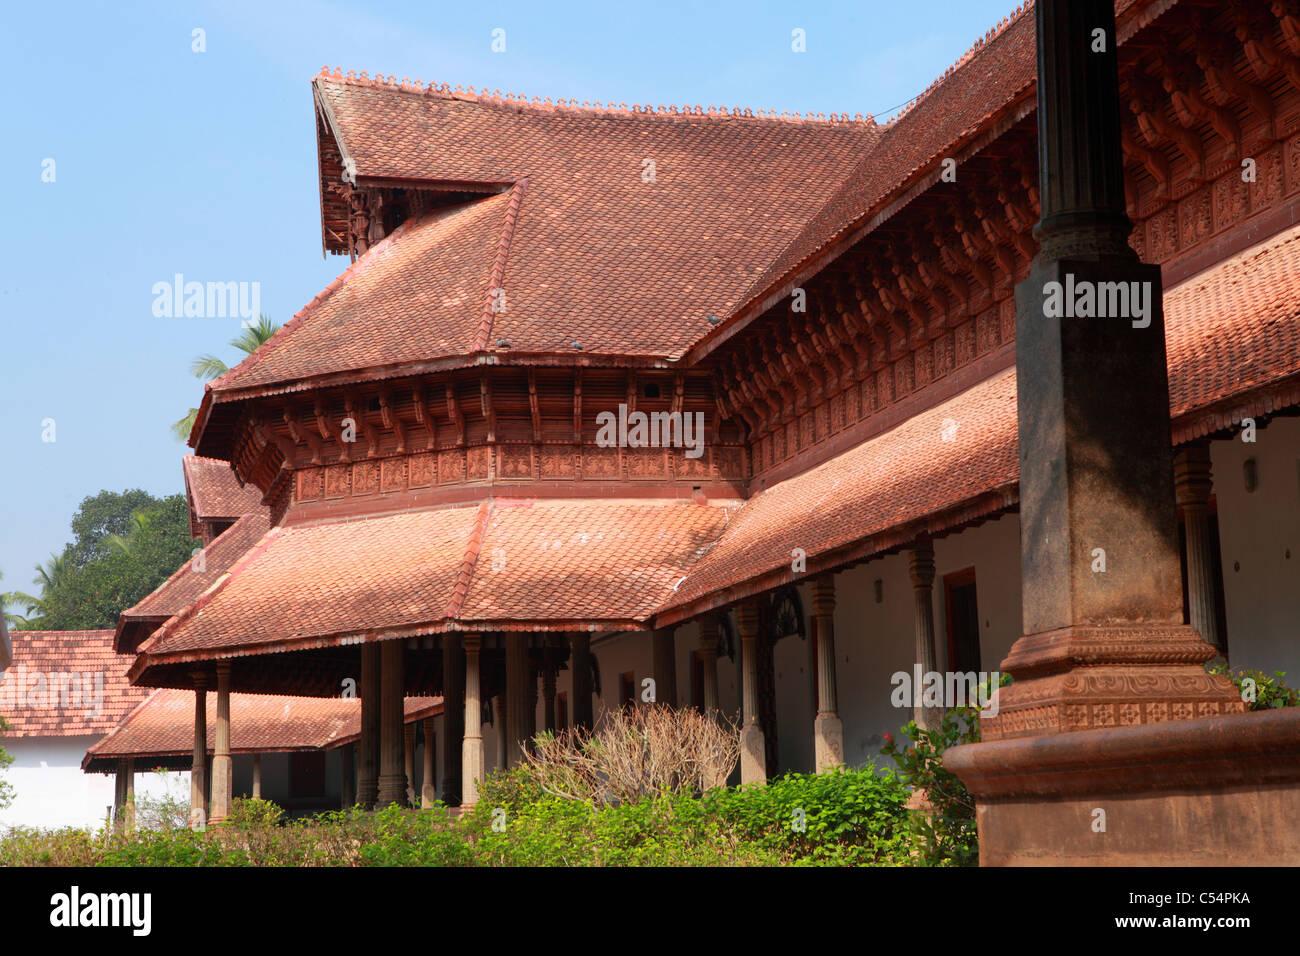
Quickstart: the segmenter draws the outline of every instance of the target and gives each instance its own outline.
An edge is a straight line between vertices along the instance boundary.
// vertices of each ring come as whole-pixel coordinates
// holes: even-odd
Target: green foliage
[[[262,314],[255,325],[244,327],[240,334],[228,342],[230,346],[250,355],[273,336],[281,328],[270,317]],[[192,362],[190,372],[201,381],[210,381],[228,373],[229,367],[225,361],[214,355],[207,353],[196,357]],[[198,408],[190,408],[185,416],[172,424],[171,431],[178,440],[185,441],[189,438],[198,414]]]
[[[1241,693],[1243,701],[1247,702],[1248,710],[1264,710],[1292,706],[1300,706],[1300,691],[1291,688],[1282,682],[1287,673],[1275,670],[1272,677],[1260,671],[1230,671],[1222,664],[1206,667],[1207,672],[1215,674],[1227,674]]]
[[[943,767],[943,755],[950,747],[980,741],[980,719],[978,706],[947,708],[938,729],[924,730],[911,720],[899,731],[911,740],[911,747],[900,747],[895,739],[887,736],[881,752],[895,760],[903,783],[913,788],[916,798],[911,820],[914,850],[918,864],[933,866],[965,866],[978,864],[978,846],[974,799],[959,778]],[[1010,675],[1001,674],[1000,687],[1012,682]],[[980,697],[991,696],[991,689],[986,685]]]
[[[190,537],[188,507],[184,496],[178,494],[159,499],[137,489],[119,493],[105,491],[84,500],[71,522],[75,539],[60,553],[38,569],[39,596],[16,595],[27,607],[29,616],[18,625],[27,629],[57,630],[115,627],[120,611],[133,605],[157,587],[190,557],[197,542]]]
[[[905,806],[907,792],[897,777],[868,768],[818,775],[789,774],[764,787],[710,790],[705,796],[663,794],[606,806],[544,794],[520,769],[490,775],[482,785],[480,802],[463,815],[440,805],[422,810],[387,809],[372,814],[356,808],[286,822],[277,807],[264,801],[236,800],[228,824],[197,833],[179,825],[126,833],[107,828],[96,832],[15,830],[0,837],[0,865],[211,866],[659,866],[885,865],[911,862]]]

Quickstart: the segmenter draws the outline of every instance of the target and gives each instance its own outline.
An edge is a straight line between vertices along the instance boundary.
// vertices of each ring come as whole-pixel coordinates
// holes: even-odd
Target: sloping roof
[[[232,521],[244,515],[263,509],[261,490],[251,484],[241,486],[229,462],[191,455],[182,459],[186,490],[190,503],[192,516],[199,521],[216,520]],[[197,537],[200,529],[192,526],[191,531]]]
[[[333,749],[358,739],[360,732],[360,699],[316,698],[232,693],[230,698],[231,752],[235,754]],[[107,735],[88,749],[81,768],[87,772],[107,772],[114,769],[118,758],[186,758],[192,753],[195,704],[192,691],[162,689],[154,691]],[[404,701],[407,724],[442,713],[442,697],[409,697]],[[210,752],[215,746],[216,694],[206,694],[207,721],[207,746]]]
[[[584,354],[676,357],[709,326],[709,315],[725,316],[773,256],[792,238],[881,134],[873,122],[795,121],[716,114],[666,114],[540,106],[325,74],[312,81],[337,145],[354,164],[358,182],[377,179],[434,187],[470,184],[503,192],[425,217],[377,245],[253,356],[210,385],[215,394],[343,368],[385,367],[497,349],[497,339],[507,340],[511,352],[575,353],[575,339]],[[492,312],[487,298],[490,281],[505,291],[504,309]],[[645,160],[653,160],[653,181],[647,181]]]
[[[398,637],[448,630],[627,628],[644,622],[725,526],[737,503],[700,505],[687,501],[603,500],[489,500],[483,504],[272,529],[253,550],[237,562],[222,585],[160,628],[141,649],[143,656],[133,672],[139,674],[157,661],[220,653],[315,647],[369,637]]]
[[[106,733],[149,693],[148,689],[129,686],[125,674],[134,657],[116,654],[113,649],[114,630],[12,631],[13,664],[0,675],[0,714],[9,724],[8,737],[63,737]]]
[[[133,607],[120,613],[113,646],[120,653],[131,653],[162,622],[185,609],[218,581],[235,562],[261,539],[271,527],[267,509],[259,509],[240,518],[211,542],[197,558],[186,560],[177,571]]]
[[[748,583],[745,592],[790,580],[793,548],[804,549],[812,573],[816,559],[827,561],[836,550],[852,546],[859,558],[900,546],[925,530],[943,530],[1012,506],[1018,501],[1018,449],[1015,369],[1008,369],[818,466],[771,487],[749,499],[714,547],[693,569],[660,610],[675,619],[685,607],[707,597],[715,606],[743,595],[729,590]],[[1241,422],[1241,418],[1300,403],[1300,227],[1294,227],[1166,291],[1164,303],[1174,441],[1186,441]]]

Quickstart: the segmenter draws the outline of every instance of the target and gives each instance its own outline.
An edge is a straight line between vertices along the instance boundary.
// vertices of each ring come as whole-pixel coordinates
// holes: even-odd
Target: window
[[[947,636],[948,670],[954,672],[981,672],[980,624],[976,593],[975,569],[972,567],[944,576],[943,581],[945,600]]]

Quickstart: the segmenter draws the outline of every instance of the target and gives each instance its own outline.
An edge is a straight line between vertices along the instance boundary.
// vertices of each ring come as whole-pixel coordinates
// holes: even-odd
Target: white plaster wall
[[[66,827],[101,827],[114,800],[115,775],[83,773],[80,766],[87,749],[99,740],[97,735],[57,738],[5,738],[0,742],[15,761],[2,775],[16,790],[14,803],[0,812],[0,827],[27,826],[48,829]],[[136,775],[136,795],[157,798],[182,775],[188,793],[188,774],[163,776],[141,773]]]
[[[1214,493],[1217,497],[1230,661],[1233,669],[1283,670],[1291,687],[1300,686],[1300,419],[1280,418],[1257,430],[1255,443],[1243,443],[1240,438],[1211,442]],[[1252,494],[1245,491],[1243,463],[1253,456],[1257,461],[1258,487]]]

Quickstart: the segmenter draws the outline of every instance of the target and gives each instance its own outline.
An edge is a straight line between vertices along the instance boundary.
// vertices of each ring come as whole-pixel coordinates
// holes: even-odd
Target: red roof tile
[[[803,122],[724,115],[673,115],[544,107],[323,76],[313,85],[359,178],[388,177],[438,184],[469,182],[512,190],[412,222],[372,249],[271,341],[212,387],[216,393],[352,368],[380,367],[460,355],[507,340],[511,351],[573,353],[573,340],[587,353],[677,356],[709,326],[708,315],[725,315],[780,248],[789,242],[880,134],[874,123]],[[505,290],[505,310],[485,314],[490,282]],[[654,160],[654,182],[643,182],[644,159]]]
[[[192,455],[182,458],[186,488],[193,514],[199,521],[214,520],[234,520],[244,515],[263,509],[261,490],[251,484],[241,486],[229,462]],[[192,528],[193,533],[198,537],[198,528]]]
[[[735,505],[702,506],[682,501],[631,501],[503,500],[470,506],[273,529],[255,549],[235,564],[225,582],[183,614],[167,622],[141,649],[150,663],[190,652],[280,646],[315,646],[363,636],[398,636],[454,629],[626,627],[645,619],[723,529]]]
[[[5,735],[15,737],[59,737],[101,734],[113,728],[149,691],[128,685],[125,673],[135,658],[113,652],[113,630],[86,630],[78,631],[12,631],[13,664],[0,675],[0,713],[11,727]]]
[[[662,610],[676,608],[767,574],[790,574],[793,548],[805,550],[811,572],[814,557],[867,540],[866,554],[893,548],[916,534],[908,524],[931,519],[943,510],[955,510],[960,523],[1017,501],[1018,461],[1015,369],[1005,371],[813,469],[779,483],[748,500],[718,542],[693,569]],[[1240,399],[1265,386],[1280,386],[1292,405],[1300,402],[1300,227],[1292,228],[1168,290],[1164,299],[1172,417],[1176,442],[1240,422]],[[1237,410],[1237,417],[1197,426],[1188,421],[1219,402]],[[1243,412],[1258,414],[1287,402],[1283,398]]]
[[[122,653],[131,652],[164,620],[182,611],[220,580],[221,576],[268,532],[270,525],[268,512],[262,508],[241,518],[204,548],[198,557],[188,560],[172,575],[133,607],[121,612],[115,638],[115,648]]]
[[[360,732],[360,699],[297,697],[232,693],[230,702],[231,753],[281,752],[299,750],[333,749],[358,739]],[[117,759],[124,757],[183,757],[193,752],[194,694],[190,691],[162,689],[155,691],[106,736],[88,749],[82,768],[88,772],[106,772],[114,768]],[[409,697],[404,700],[406,722],[413,722],[442,713],[441,697]],[[206,696],[207,720],[207,746],[210,753],[215,748],[216,695],[210,691]]]

